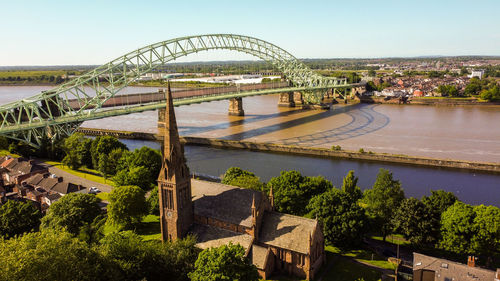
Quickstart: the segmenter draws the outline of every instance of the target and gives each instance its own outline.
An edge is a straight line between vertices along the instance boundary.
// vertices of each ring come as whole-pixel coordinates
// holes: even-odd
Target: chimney
[[[58,177],[57,180],[59,182],[63,182],[63,177]]]
[[[468,256],[467,266],[468,265],[470,267],[475,267],[475,265],[476,257],[472,256]]]

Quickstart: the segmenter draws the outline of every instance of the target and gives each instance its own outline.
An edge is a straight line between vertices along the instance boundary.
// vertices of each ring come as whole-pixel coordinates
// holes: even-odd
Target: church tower
[[[161,232],[163,241],[180,239],[184,237],[193,223],[194,217],[191,188],[190,174],[185,160],[183,147],[180,142],[177,127],[170,87],[170,83],[168,83],[166,98],[165,127],[163,149],[163,159],[162,168],[158,180],[160,210]]]

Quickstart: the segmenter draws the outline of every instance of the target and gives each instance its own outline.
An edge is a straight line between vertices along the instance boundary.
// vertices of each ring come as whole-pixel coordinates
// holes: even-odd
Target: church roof
[[[214,247],[218,247],[222,245],[226,245],[230,243],[234,244],[238,244],[242,246],[247,250],[252,244],[253,240],[251,236],[247,234],[238,233],[223,229],[211,226],[198,224],[194,223],[191,229],[190,233],[196,235],[197,239],[197,246],[203,249]]]
[[[192,179],[191,183],[195,214],[216,219],[221,221],[252,228],[252,215],[251,208],[254,195],[255,199],[256,208],[259,209],[263,196],[262,192],[212,182],[196,180]]]
[[[317,221],[312,219],[275,212],[271,212],[265,211],[261,226],[259,242],[269,245],[285,249],[287,249],[304,254],[308,254],[309,248],[308,242],[310,237],[314,232],[317,226]]]
[[[269,255],[269,250],[267,247],[263,247],[255,244],[253,244],[251,250],[249,254],[250,261],[259,269],[264,269]]]

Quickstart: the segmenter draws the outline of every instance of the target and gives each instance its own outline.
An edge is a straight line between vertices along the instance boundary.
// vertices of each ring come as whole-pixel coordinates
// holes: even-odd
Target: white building
[[[482,79],[483,76],[485,71],[483,70],[472,70],[471,75],[470,73],[469,78],[478,77],[480,79]]]

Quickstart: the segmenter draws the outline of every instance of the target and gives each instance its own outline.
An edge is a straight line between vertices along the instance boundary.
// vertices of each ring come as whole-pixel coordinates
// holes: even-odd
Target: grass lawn
[[[364,248],[353,250],[346,252],[341,252],[338,248],[331,246],[326,246],[325,251],[335,254],[344,256],[345,257],[353,258],[358,261],[366,263],[382,268],[391,270],[395,270],[395,265],[387,260],[386,258],[378,255],[372,251],[368,249]]]
[[[161,239],[160,219],[159,216],[153,215],[148,215],[143,218],[141,223],[137,226],[134,232],[141,236],[145,241],[152,240]],[[120,227],[116,226],[109,223],[106,223],[104,227],[104,234],[106,235],[115,232],[120,232]]]
[[[44,162],[71,174],[80,177],[93,181],[104,184],[112,185],[114,184],[112,180],[110,179],[104,179],[104,177],[100,176],[98,171],[90,169],[84,168],[82,168],[78,170],[74,170],[68,167],[63,165],[61,162],[52,161],[46,160],[48,161],[44,161]]]
[[[364,281],[376,281],[381,280],[381,273],[376,270],[361,264],[356,263],[340,257],[336,255],[333,259],[333,263],[323,278],[324,281],[341,281],[350,280],[354,281],[363,278]]]
[[[97,197],[103,201],[109,201],[108,199],[109,193],[105,192],[99,192],[101,193],[97,193],[96,196]]]
[[[410,246],[410,242],[405,239],[402,235],[398,234],[391,234],[393,235],[388,235],[386,238],[386,242],[391,243],[396,245],[398,244],[402,246]],[[375,240],[382,241],[383,241],[383,237],[381,236],[372,236],[371,238]]]

